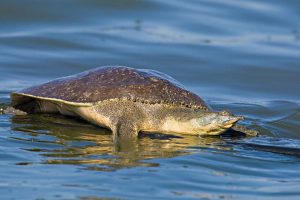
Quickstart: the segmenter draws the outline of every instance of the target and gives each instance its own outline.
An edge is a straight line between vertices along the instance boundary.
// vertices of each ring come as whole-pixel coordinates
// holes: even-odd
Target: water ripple
[[[298,1],[247,1],[219,0],[161,1],[111,0],[42,1],[28,0],[26,5],[14,0],[3,0],[0,6],[0,103],[7,103],[10,92],[102,65],[118,64],[141,68],[149,68],[167,73],[198,94],[216,110],[229,110],[235,114],[247,117],[243,124],[260,131],[260,137],[253,138],[208,137],[204,138],[151,135],[142,135],[136,143],[115,145],[112,141],[110,132],[93,126],[79,120],[50,115],[9,116],[0,114],[0,199],[9,199],[30,199],[178,199],[299,199],[299,146],[300,134],[299,67],[300,49],[299,5]]]

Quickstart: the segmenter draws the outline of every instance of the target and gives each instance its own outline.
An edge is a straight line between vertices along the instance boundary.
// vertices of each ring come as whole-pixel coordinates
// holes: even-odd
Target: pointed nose
[[[240,120],[243,120],[244,118],[245,117],[237,116],[228,116],[226,120],[224,120],[222,124],[222,128],[229,128],[233,126],[234,124]]]

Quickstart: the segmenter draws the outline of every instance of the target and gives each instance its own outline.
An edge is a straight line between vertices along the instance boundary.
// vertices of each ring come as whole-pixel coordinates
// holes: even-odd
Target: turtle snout
[[[226,129],[230,128],[236,123],[240,120],[242,120],[245,118],[241,116],[222,116],[221,118],[221,122],[219,126],[222,128]]]
[[[222,133],[233,126],[234,124],[240,120],[244,119],[244,118],[239,116],[235,116],[231,114],[224,113],[212,112],[213,113],[209,113],[205,116],[197,119],[197,131],[202,133],[204,134],[213,135],[217,135]]]

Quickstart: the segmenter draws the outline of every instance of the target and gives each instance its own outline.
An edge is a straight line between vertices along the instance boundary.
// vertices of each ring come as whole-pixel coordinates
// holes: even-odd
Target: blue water
[[[52,115],[36,115],[22,116],[0,115],[0,199],[117,199],[296,199],[300,198],[300,65],[300,3],[296,0],[283,1],[215,0],[153,0],[149,1],[125,0],[82,0],[46,1],[30,0],[26,1],[2,0],[0,4],[0,102],[8,102],[10,92],[103,65],[125,65],[130,67],[155,69],[170,75],[199,95],[216,110],[226,109],[248,118],[242,123],[260,131],[261,135],[255,138],[186,137],[182,138],[155,136],[142,136],[134,146],[121,149],[116,148],[112,142],[110,132],[78,120]]]

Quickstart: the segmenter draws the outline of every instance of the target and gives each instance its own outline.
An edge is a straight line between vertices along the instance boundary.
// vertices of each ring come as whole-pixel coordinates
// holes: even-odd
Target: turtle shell
[[[151,104],[158,103],[163,103],[177,105],[183,105],[189,107],[204,109],[208,109],[208,108],[204,101],[197,95],[185,89],[181,84],[171,77],[167,75],[157,71],[146,69],[137,69],[121,66],[106,66],[104,67],[100,67],[77,74],[61,78],[39,85],[22,90],[18,92],[12,93],[12,105],[17,106],[28,100],[28,97],[33,98],[47,99],[49,100],[81,105],[85,104],[89,105],[98,103],[102,101],[113,99],[129,99],[133,101],[138,101]]]

